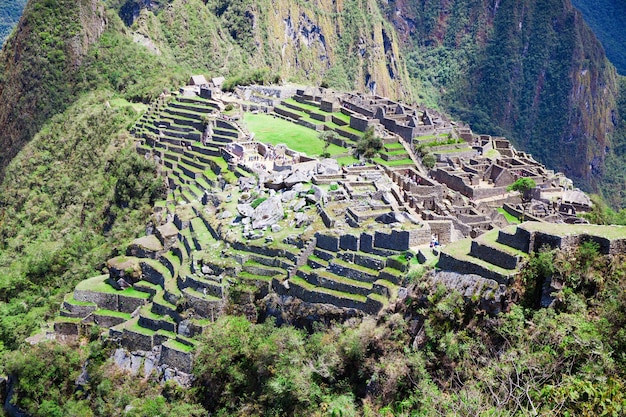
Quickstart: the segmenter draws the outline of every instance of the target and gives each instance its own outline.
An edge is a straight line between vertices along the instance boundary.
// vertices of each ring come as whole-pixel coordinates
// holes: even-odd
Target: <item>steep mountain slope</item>
[[[0,154],[0,180],[3,176],[4,168],[25,144],[39,129],[44,121],[51,116],[62,111],[75,100],[75,95],[79,88],[79,81],[76,77],[82,61],[90,45],[99,37],[105,26],[104,9],[102,3],[92,0],[50,0],[42,2],[30,2],[27,6],[24,16],[16,32],[8,41],[0,56],[0,100],[3,104],[0,108],[0,146],[3,150]]]
[[[604,173],[604,161],[607,149],[611,147],[610,136],[615,127],[615,98],[618,89],[616,72],[608,62],[598,41],[568,0],[550,0],[514,2],[453,0],[408,2],[401,0],[389,3],[387,13],[400,33],[408,34],[403,38],[409,50],[409,69],[413,76],[419,79],[426,91],[424,97],[441,105],[472,124],[476,131],[509,136],[520,148],[528,150],[548,166],[561,170],[588,189],[596,189]]]
[[[0,3],[0,48],[4,43],[4,42],[18,21],[28,0],[2,0]]]
[[[582,12],[587,22],[603,45],[606,52],[607,56],[617,69],[621,75],[626,75],[626,32],[624,28],[626,25],[626,3],[619,0],[572,0],[573,5]]]

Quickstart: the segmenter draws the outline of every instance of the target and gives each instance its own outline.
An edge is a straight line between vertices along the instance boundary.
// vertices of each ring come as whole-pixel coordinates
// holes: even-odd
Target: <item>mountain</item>
[[[607,56],[621,75],[626,75],[626,32],[623,30],[626,25],[626,3],[618,0],[572,0],[573,5],[583,13],[585,19],[603,45],[606,52]]]
[[[27,0],[4,0],[0,2],[0,48],[3,45],[5,40],[11,32],[19,20],[20,17],[27,2]]]
[[[192,390],[118,374],[108,361],[114,350],[93,331],[75,350],[44,343],[21,351],[23,341],[55,316],[66,293],[85,277],[101,273],[106,259],[119,255],[129,241],[144,234],[153,203],[164,191],[152,163],[135,155],[128,130],[162,90],[174,91],[194,73],[227,76],[227,83],[287,81],[377,93],[446,110],[471,123],[475,132],[505,135],[554,169],[561,169],[589,189],[602,189],[615,207],[625,199],[626,115],[626,85],[604,56],[602,48],[569,1],[421,0],[319,0],[313,1],[271,0],[31,0],[0,56],[0,322],[1,371],[19,377],[14,386],[20,403],[35,415],[207,415],[207,409],[220,414],[258,415],[457,414],[544,414],[596,415],[602,412],[624,412],[624,286],[623,258],[601,257],[591,244],[574,253],[538,253],[517,286],[522,307],[492,319],[460,294],[418,281],[407,303],[382,320],[333,326],[310,335],[287,326],[276,328],[272,322],[256,325],[234,317],[223,318],[207,333],[198,370],[199,384]],[[556,275],[565,282],[554,309],[535,310],[525,298],[536,298],[540,282]]]
[[[528,151],[549,167],[563,171],[579,185],[589,190],[597,190],[603,178],[605,158],[611,147],[611,135],[616,125],[616,100],[618,85],[616,72],[604,55],[601,45],[568,0],[550,0],[515,2],[482,2],[456,0],[452,1],[390,2],[386,13],[403,37],[409,56],[409,70],[427,92],[424,96],[471,124],[475,131],[507,136],[520,148]]]

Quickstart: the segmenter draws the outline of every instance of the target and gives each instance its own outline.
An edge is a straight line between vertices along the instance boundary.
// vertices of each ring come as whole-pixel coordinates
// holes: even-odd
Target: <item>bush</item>
[[[422,158],[422,162],[427,169],[433,169],[436,163],[436,159],[435,156],[429,153],[426,153]]]

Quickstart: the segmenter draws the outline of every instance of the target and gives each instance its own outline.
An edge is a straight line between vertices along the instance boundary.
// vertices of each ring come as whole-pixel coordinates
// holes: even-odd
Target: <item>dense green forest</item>
[[[0,86],[15,106],[10,110],[15,126],[29,125],[28,142],[6,167],[0,191],[0,373],[16,377],[14,402],[35,416],[125,415],[129,416],[284,415],[352,416],[359,415],[623,415],[626,411],[626,331],[626,271],[623,258],[600,256],[593,245],[582,246],[575,254],[548,250],[536,255],[514,285],[515,304],[509,312],[491,318],[479,309],[478,302],[414,276],[410,296],[383,316],[317,328],[312,334],[287,325],[276,327],[271,320],[253,324],[239,317],[222,317],[206,332],[197,359],[196,380],[190,389],[124,374],[110,363],[114,347],[95,330],[71,349],[53,342],[29,346],[23,339],[39,331],[57,312],[64,295],[81,279],[101,272],[106,259],[117,254],[133,238],[143,235],[153,202],[165,191],[154,165],[133,153],[128,129],[162,89],[175,89],[192,73],[221,71],[233,81],[264,73],[269,81],[276,73],[264,57],[249,53],[256,41],[241,31],[253,1],[230,2],[175,1],[157,13],[142,12],[129,28],[137,2],[107,2],[106,27],[79,55],[65,48],[67,38],[85,30],[67,22],[68,16],[79,15],[88,1],[49,0],[30,3],[28,48],[19,51],[21,68],[14,68],[16,49],[4,53]],[[483,37],[489,15],[474,12],[470,1],[452,8],[446,33],[436,32],[441,3],[412,2],[431,38],[415,36],[406,65],[423,100],[438,107],[446,106],[475,123],[477,132],[484,128],[499,134],[524,127],[496,128],[493,117],[504,103],[486,88],[469,90],[468,70],[481,67],[494,87],[511,67],[522,68],[519,79],[495,90],[505,95],[512,89],[523,120],[532,118],[530,93],[520,90],[524,80],[545,72],[555,86],[567,82],[565,63],[542,59],[547,55],[565,56],[574,46],[573,33],[526,33],[514,43],[508,30],[515,8],[494,23],[495,40],[482,50],[474,39]],[[342,66],[317,77],[334,86],[353,87],[362,63],[355,58],[367,10],[356,7],[345,13],[349,35],[337,49],[348,56]],[[626,138],[626,126],[621,122],[608,161],[615,183],[607,182],[606,193],[616,194],[615,206],[622,200],[620,163]],[[563,283],[552,309],[539,309],[537,296],[547,277]],[[545,88],[547,112],[564,105],[563,88],[553,93]],[[547,29],[552,15],[537,8],[526,23]],[[150,37],[160,54],[132,41],[132,30]],[[621,221],[625,215],[605,208],[596,213],[601,222]],[[513,57],[527,45],[535,64],[518,66]],[[565,122],[558,117],[552,125],[543,120],[544,140]],[[619,114],[626,114],[626,94],[619,98]],[[500,40],[511,48],[498,49]]]
[[[0,48],[3,45],[5,40],[11,32],[18,21],[27,2],[27,0],[2,0],[0,3]]]
[[[618,0],[572,0],[573,5],[582,12],[586,21],[590,26],[603,45],[606,52],[607,56],[615,66],[621,75],[626,75],[626,32],[624,29],[626,26],[626,3]]]

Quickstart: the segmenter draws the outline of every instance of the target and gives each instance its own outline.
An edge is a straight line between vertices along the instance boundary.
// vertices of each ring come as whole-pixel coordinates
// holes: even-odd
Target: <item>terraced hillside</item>
[[[239,308],[254,321],[256,312],[253,303],[270,292],[297,297],[309,303],[328,303],[353,310],[358,314],[374,314],[396,296],[409,265],[403,252],[341,243],[334,251],[323,242],[327,226],[319,214],[320,206],[316,196],[322,188],[309,182],[296,182],[291,190],[261,190],[261,182],[244,164],[232,162],[229,145],[251,143],[248,128],[234,116],[225,115],[223,103],[195,96],[178,95],[173,97],[162,97],[153,104],[133,128],[139,153],[158,162],[163,176],[167,179],[169,191],[167,198],[155,205],[150,234],[128,243],[125,254],[107,261],[108,273],[82,281],[66,298],[55,324],[56,333],[63,335],[80,334],[93,324],[109,330],[109,334],[127,349],[149,351],[160,345],[160,364],[186,372],[191,370],[195,335],[222,313]],[[271,202],[277,202],[280,212],[276,224],[252,230],[242,227],[242,204],[260,210]],[[344,135],[345,143],[335,144],[333,152],[351,161],[348,146],[354,142]],[[326,117],[330,128],[333,117],[345,126],[344,114],[333,116],[329,113]],[[400,153],[398,142],[386,144],[386,151]],[[265,217],[276,214],[272,210]]]

